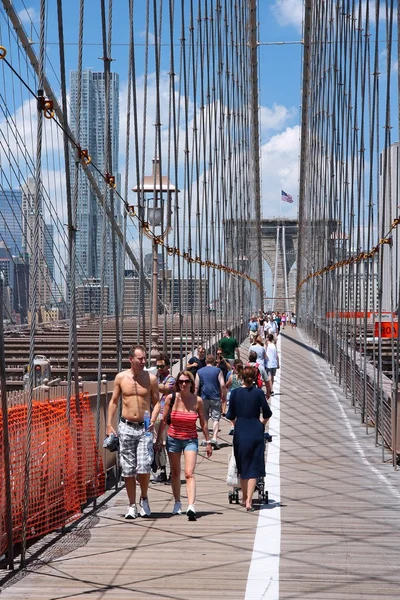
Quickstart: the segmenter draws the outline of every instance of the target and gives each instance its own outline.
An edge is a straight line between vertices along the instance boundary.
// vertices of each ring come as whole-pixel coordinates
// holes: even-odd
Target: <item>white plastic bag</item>
[[[237,487],[239,484],[239,480],[236,463],[234,454],[233,451],[229,459],[228,465],[228,469],[226,482],[228,486],[233,487]]]

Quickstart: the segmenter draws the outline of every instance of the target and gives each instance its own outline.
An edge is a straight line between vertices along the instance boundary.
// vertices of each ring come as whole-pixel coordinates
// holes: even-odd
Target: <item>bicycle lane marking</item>
[[[260,507],[251,561],[248,576],[245,596],[245,600],[279,600],[279,575],[281,540],[280,478],[280,375],[282,371],[281,340],[279,335],[277,345],[280,358],[280,367],[277,371],[274,384],[274,394],[271,401],[272,416],[269,429],[270,433],[273,437],[273,441],[269,444],[266,465],[265,487],[269,495],[269,504]]]

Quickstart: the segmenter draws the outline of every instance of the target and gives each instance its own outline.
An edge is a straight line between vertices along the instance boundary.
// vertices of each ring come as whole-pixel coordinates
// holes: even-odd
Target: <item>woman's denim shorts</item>
[[[179,453],[183,451],[198,451],[198,438],[183,439],[179,439],[167,436],[167,440],[166,444],[168,452],[173,452]]]

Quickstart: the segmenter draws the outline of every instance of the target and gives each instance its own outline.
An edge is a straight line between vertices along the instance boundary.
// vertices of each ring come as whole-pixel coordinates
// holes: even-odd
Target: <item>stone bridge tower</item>
[[[282,218],[272,218],[270,219],[263,219],[261,223],[262,239],[262,252],[263,256],[271,270],[273,281],[273,288],[271,300],[267,301],[266,308],[276,310],[280,312],[292,312],[295,308],[295,287],[296,279],[291,270],[297,259],[298,219]]]

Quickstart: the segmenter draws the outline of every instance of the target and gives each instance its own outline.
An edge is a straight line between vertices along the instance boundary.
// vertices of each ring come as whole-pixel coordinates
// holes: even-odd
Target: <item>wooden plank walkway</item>
[[[171,516],[172,502],[170,486],[151,485],[149,497],[153,513],[150,518],[125,523],[123,516],[127,503],[125,489],[112,497],[107,504],[49,547],[37,561],[2,590],[2,598],[9,600],[52,600],[88,598],[92,600],[135,599],[195,600],[216,599],[225,596],[231,600],[373,600],[398,600],[400,587],[399,551],[400,539],[399,501],[400,497],[400,474],[389,465],[380,463],[380,450],[374,447],[372,436],[367,436],[348,402],[339,391],[323,360],[306,346],[300,332],[286,330],[281,338],[282,356],[280,391],[272,401],[280,410],[280,437],[268,445],[269,459],[280,456],[280,509],[277,504],[247,514],[242,507],[228,504],[225,480],[231,441],[228,422],[222,422],[223,447],[208,461],[201,450],[196,473],[198,522],[188,522],[185,516]],[[265,577],[245,595],[257,526],[261,527],[261,540],[264,549],[258,556],[265,568]],[[269,562],[275,543],[271,538],[279,513],[281,521],[279,592],[272,592]]]

